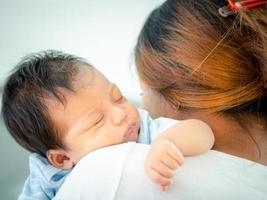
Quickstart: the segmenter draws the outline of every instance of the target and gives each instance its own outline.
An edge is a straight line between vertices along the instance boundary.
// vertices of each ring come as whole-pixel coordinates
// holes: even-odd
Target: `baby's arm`
[[[198,155],[207,151],[213,146],[214,142],[214,136],[209,126],[205,123],[199,120],[189,119],[178,123],[172,126],[158,136],[152,144],[151,148],[147,157],[145,165],[145,169],[153,181],[160,185],[162,190],[166,190],[169,185],[171,184],[173,175],[176,168],[183,163],[183,155],[188,156]]]
[[[194,119],[188,119],[190,120],[185,120],[180,122],[175,125],[172,126],[165,131],[156,138],[155,142],[161,139],[165,139],[169,140],[175,144],[175,145],[181,152],[184,156],[192,156],[200,154],[205,152],[211,149],[214,144],[214,137],[213,133],[211,129],[207,124],[202,121]]]

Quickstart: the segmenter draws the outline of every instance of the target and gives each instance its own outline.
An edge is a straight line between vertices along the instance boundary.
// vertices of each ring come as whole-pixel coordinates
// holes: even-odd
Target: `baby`
[[[30,157],[30,175],[25,184],[24,189],[19,199],[52,199],[68,174],[83,156],[97,149],[108,146],[133,141],[148,144],[152,144],[145,163],[145,169],[150,178],[165,191],[171,183],[175,169],[184,162],[183,156],[191,156],[200,154],[209,150],[214,145],[214,137],[212,131],[204,122],[192,119],[180,121],[164,118],[152,119],[146,111],[137,109],[122,95],[118,87],[107,79],[104,75],[81,58],[60,52],[51,50],[34,54],[23,59],[16,67],[14,71],[9,77],[4,87],[2,107],[2,114],[7,128],[16,141],[22,146],[35,154]]]

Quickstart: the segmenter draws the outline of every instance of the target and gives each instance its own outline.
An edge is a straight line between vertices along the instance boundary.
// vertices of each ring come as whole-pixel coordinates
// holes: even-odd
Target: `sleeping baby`
[[[81,58],[57,51],[50,50],[33,54],[21,60],[5,83],[2,102],[2,113],[6,126],[10,133],[19,144],[33,153],[30,158],[30,173],[19,199],[52,199],[55,195],[67,176],[83,156],[95,150],[100,148],[132,141],[151,145],[150,150],[147,156],[144,168],[151,180],[158,184],[162,190],[166,191],[171,182],[176,168],[184,162],[184,156],[198,155],[207,151],[214,145],[214,137],[212,131],[204,122],[193,119],[180,121],[164,118],[152,119],[146,111],[136,108],[122,95],[118,87],[112,83],[100,72]]]

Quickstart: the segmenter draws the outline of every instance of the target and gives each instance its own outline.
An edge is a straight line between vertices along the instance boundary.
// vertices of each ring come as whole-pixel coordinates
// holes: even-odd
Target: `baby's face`
[[[73,85],[74,85],[75,92],[60,89],[66,101],[64,105],[57,101],[53,100],[47,101],[49,112],[56,127],[62,135],[63,141],[67,149],[68,156],[76,163],[85,155],[90,152],[99,148],[131,141],[136,141],[138,137],[138,133],[140,124],[140,118],[137,108],[127,101],[127,100],[121,93],[118,87],[106,79],[100,72],[95,69],[87,68],[83,67],[81,71],[76,77]]]

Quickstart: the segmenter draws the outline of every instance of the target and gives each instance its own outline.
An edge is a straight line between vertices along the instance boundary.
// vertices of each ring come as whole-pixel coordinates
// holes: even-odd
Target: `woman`
[[[178,119],[197,118],[203,120],[211,126],[215,135],[215,143],[213,150],[225,160],[229,158],[239,166],[245,165],[246,170],[239,171],[230,168],[231,163],[225,164],[225,170],[234,173],[228,177],[239,186],[241,181],[245,188],[251,188],[249,182],[254,184],[255,190],[252,194],[261,193],[260,184],[264,183],[266,188],[267,166],[267,70],[267,17],[266,0],[265,6],[252,9],[242,9],[237,13],[226,18],[219,15],[218,9],[224,7],[224,1],[191,1],[169,0],[153,11],[147,20],[140,34],[136,48],[136,65],[143,89],[143,106],[150,111],[154,117],[165,116]],[[246,165],[242,162],[251,160],[251,166],[261,166],[261,172]],[[265,177],[265,181],[256,178],[260,176]],[[218,194],[222,191],[222,187],[218,187]],[[250,173],[254,175],[245,179]],[[240,179],[234,179],[237,174]],[[149,101],[154,98],[153,102]]]
[[[152,112],[152,116],[169,116],[180,120],[190,118],[197,118],[207,122],[212,128],[215,133],[216,141],[213,149],[219,151],[260,163],[266,166],[267,162],[267,83],[267,11],[266,7],[246,11],[224,18],[219,15],[218,8],[223,7],[223,0],[216,4],[211,1],[180,1],[169,0],[160,7],[152,12],[142,30],[136,48],[136,60],[137,70],[144,90],[143,103],[144,107]],[[164,109],[158,110],[159,106],[151,104],[147,99],[159,99],[162,95],[166,100]]]
[[[75,173],[69,176],[58,195],[58,199],[76,198],[79,193],[79,198],[106,199],[151,199],[156,200],[165,199],[266,199],[267,193],[267,101],[266,95],[267,67],[267,23],[266,6],[250,10],[239,9],[237,13],[224,18],[219,14],[218,9],[225,6],[225,1],[191,0],[168,0],[150,14],[139,36],[135,52],[136,65],[143,91],[143,105],[154,117],[165,116],[179,119],[198,118],[208,123],[213,129],[215,136],[215,144],[211,152],[197,157],[186,158],[184,165],[176,171],[173,184],[167,192],[161,192],[146,176],[143,169],[144,161],[148,148],[139,144],[126,144],[104,151],[98,152],[84,159],[83,164],[77,167]],[[96,187],[88,193],[84,192],[92,186]],[[97,177],[89,184],[88,177]],[[83,176],[79,176],[81,171],[86,172]],[[98,160],[102,153],[103,159]]]

